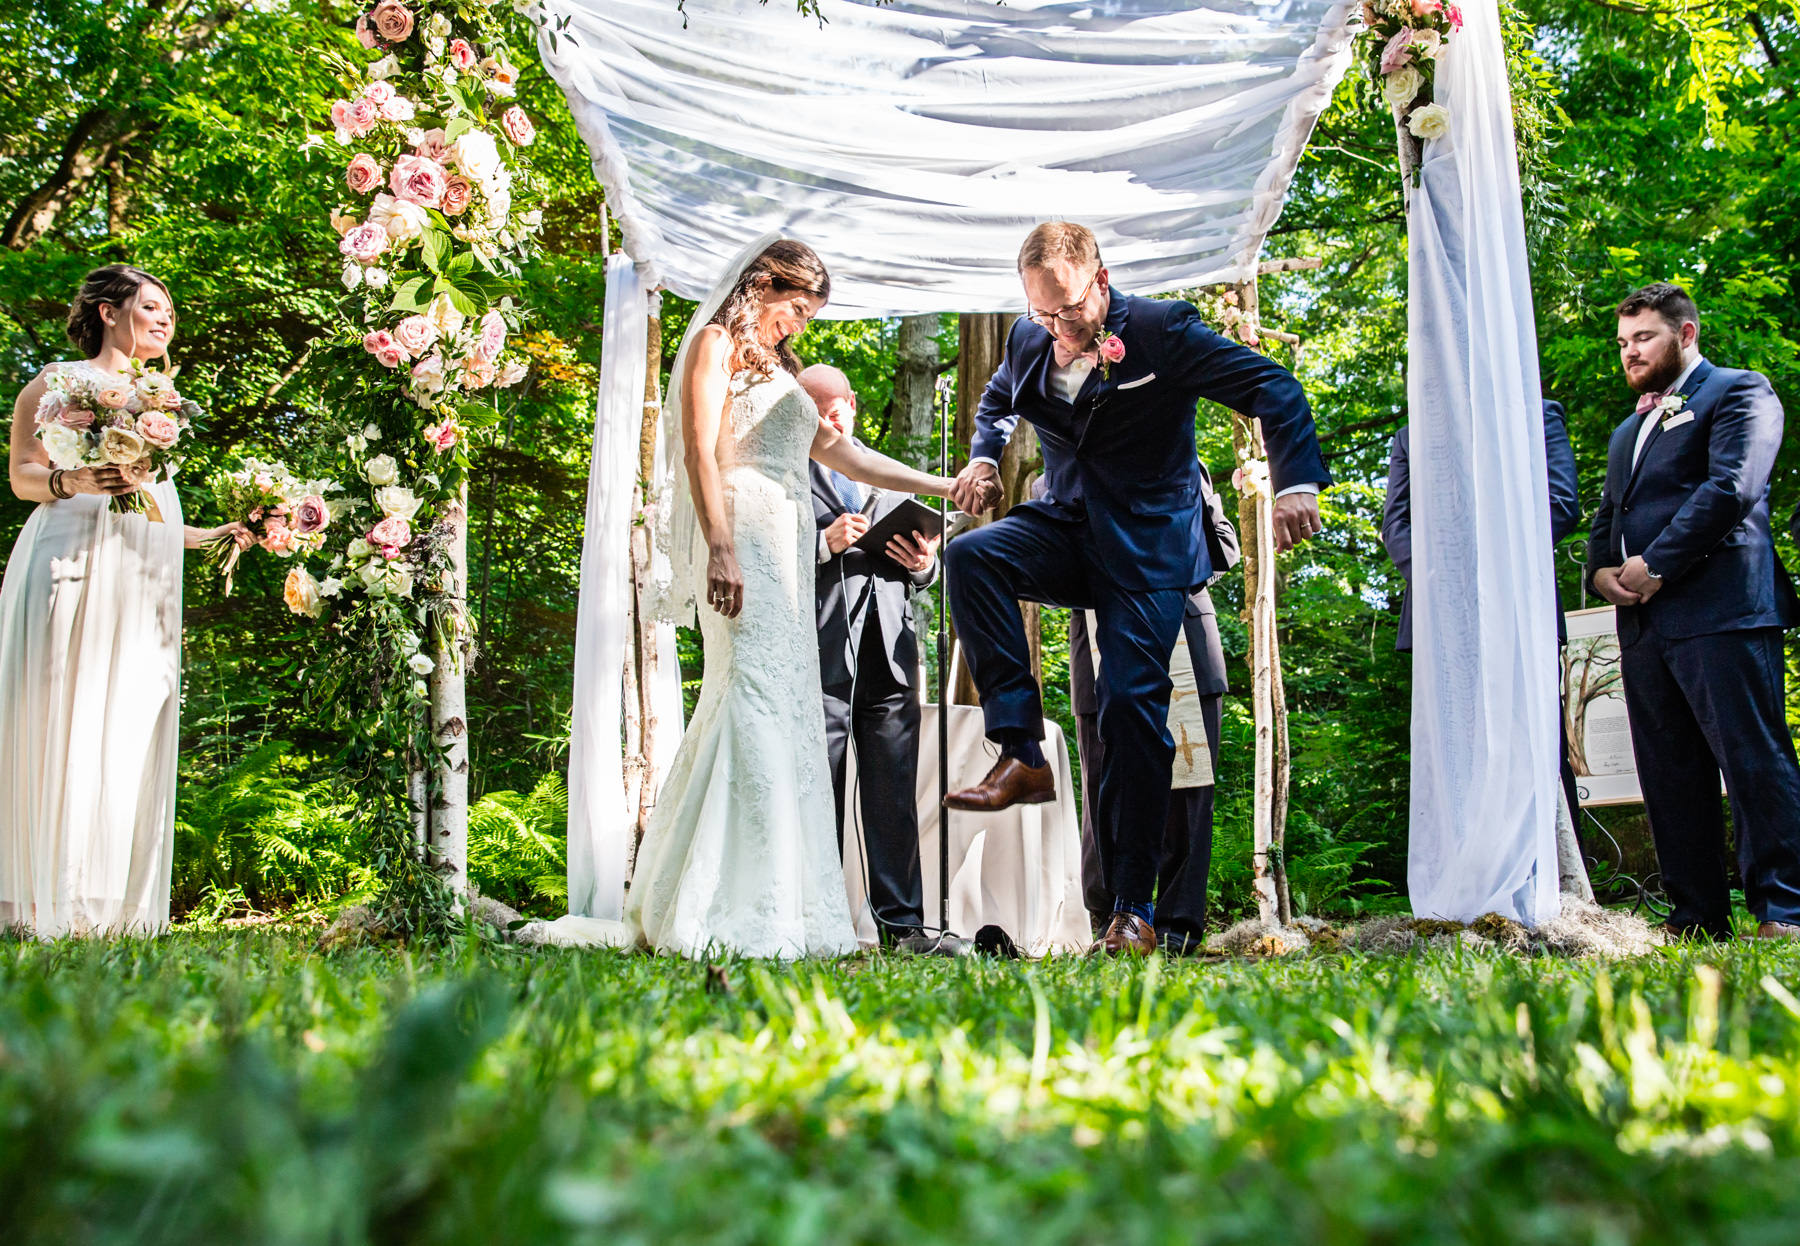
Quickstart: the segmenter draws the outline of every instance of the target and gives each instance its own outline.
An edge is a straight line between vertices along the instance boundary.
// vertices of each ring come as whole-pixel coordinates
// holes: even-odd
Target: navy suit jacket
[[[1400,651],[1412,650],[1410,491],[1409,467],[1410,425],[1403,425],[1393,437],[1382,531],[1383,544],[1409,588],[1402,600],[1396,647]],[[1565,410],[1559,402],[1545,400],[1543,411],[1552,541],[1556,545],[1575,532],[1582,518],[1575,458],[1567,431]],[[1557,600],[1558,641],[1566,641],[1566,625],[1558,593]]]
[[[1095,368],[1073,404],[1062,400],[1051,387],[1052,336],[1027,318],[1019,318],[1009,333],[1003,361],[979,401],[971,455],[998,459],[1019,418],[1030,421],[1041,438],[1046,496],[1020,505],[1067,522],[1085,518],[1096,564],[1106,568],[1118,587],[1132,591],[1178,588],[1194,592],[1211,578],[1194,431],[1197,402],[1205,397],[1261,421],[1275,490],[1306,483],[1330,484],[1307,401],[1299,382],[1279,364],[1208,329],[1188,302],[1136,298],[1112,290],[1105,328],[1125,344],[1125,356],[1105,377]]]
[[[1675,427],[1662,419],[1633,467],[1634,450],[1644,417],[1634,413],[1617,427],[1610,442],[1605,489],[1589,537],[1588,572],[1624,564],[1627,549],[1663,577],[1663,585],[1647,604],[1616,608],[1621,644],[1633,644],[1648,626],[1667,639],[1770,626],[1787,627],[1800,620],[1800,602],[1773,545],[1768,484],[1784,432],[1784,412],[1767,378],[1758,372],[1716,367],[1702,359],[1689,376]]]

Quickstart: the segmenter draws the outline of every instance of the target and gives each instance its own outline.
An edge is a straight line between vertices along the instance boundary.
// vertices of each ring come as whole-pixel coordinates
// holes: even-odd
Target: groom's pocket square
[[[1692,422],[1695,418],[1695,414],[1691,411],[1684,411],[1664,420],[1662,427],[1663,431],[1667,431],[1673,428]]]
[[[1130,382],[1123,382],[1117,388],[1122,391],[1142,386],[1156,379],[1156,374],[1153,372]]]

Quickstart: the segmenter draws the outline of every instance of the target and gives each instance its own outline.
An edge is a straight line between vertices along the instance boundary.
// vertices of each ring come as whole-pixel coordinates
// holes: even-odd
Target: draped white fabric
[[[608,260],[601,378],[590,466],[575,649],[569,775],[568,871],[571,914],[617,920],[622,916],[630,830],[627,826],[621,735],[624,649],[629,630],[629,529],[647,372],[649,292],[629,259],[617,254]]]
[[[1439,62],[1437,97],[1452,113],[1449,137],[1426,143],[1422,174],[1410,211],[1409,399],[1412,452],[1414,678],[1409,889],[1413,910],[1419,916],[1465,920],[1493,911],[1535,925],[1559,913],[1555,828],[1558,793],[1555,611],[1538,357],[1508,89],[1495,0],[1465,0],[1465,25]]]
[[[813,244],[834,273],[834,297],[827,316],[1017,310],[1016,248],[1034,223],[1062,216],[1095,228],[1117,285],[1140,295],[1250,276],[1313,126],[1349,61],[1352,0],[1010,0],[821,0],[822,23],[777,0],[547,0],[543,61],[564,90],[631,252],[650,281],[695,299],[717,281],[729,257],[758,235],[775,229]]]

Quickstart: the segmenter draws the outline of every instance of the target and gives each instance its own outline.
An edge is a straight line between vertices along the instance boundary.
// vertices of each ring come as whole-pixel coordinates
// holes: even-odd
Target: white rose
[[[415,674],[421,676],[428,675],[433,671],[435,664],[430,657],[422,653],[414,652],[408,660],[408,667]]]
[[[363,564],[358,570],[357,575],[362,580],[365,590],[374,595],[383,595],[387,589],[385,566],[381,562],[374,561]]]
[[[1397,69],[1385,77],[1383,84],[1383,96],[1391,106],[1403,107],[1411,102],[1418,94],[1423,84],[1423,77],[1417,69],[1409,65]]]
[[[440,338],[452,338],[461,328],[464,322],[464,315],[456,309],[446,294],[439,294],[431,302],[423,314],[436,330]]]
[[[324,598],[335,598],[341,593],[343,586],[343,581],[335,577],[328,577],[320,582],[318,590],[320,596]]]
[[[381,440],[381,432],[378,426],[373,423],[367,423],[363,429],[361,435],[367,442],[375,442]]]
[[[1431,140],[1440,139],[1446,136],[1450,127],[1450,114],[1448,109],[1441,104],[1433,103],[1415,110],[1408,119],[1408,130],[1414,136],[1422,140]]]
[[[369,66],[367,71],[371,79],[378,80],[386,80],[399,72],[399,65],[396,57],[390,54]]]
[[[409,489],[395,485],[391,485],[375,490],[375,502],[385,517],[392,518],[398,517],[410,522],[419,510],[421,503],[420,499]]]
[[[452,25],[448,17],[438,11],[426,20],[425,31],[431,37],[447,39],[452,33]]]
[[[496,169],[500,167],[500,159],[495,141],[490,134],[479,130],[472,130],[458,137],[453,146],[453,151],[456,162],[467,177],[485,186],[492,180]]]
[[[393,241],[405,242],[417,237],[430,221],[426,209],[417,204],[396,199],[385,192],[376,195],[369,212],[368,222],[384,230]]]
[[[384,454],[370,459],[364,465],[365,476],[371,484],[380,487],[394,484],[398,478],[398,469],[396,461],[390,456]]]
[[[354,538],[346,548],[346,557],[353,563],[362,561],[371,557],[373,549],[364,538]]]
[[[341,281],[346,291],[353,291],[362,283],[363,275],[362,268],[353,261],[345,264],[341,276]]]
[[[490,230],[499,230],[504,226],[511,207],[510,194],[506,192],[489,194],[486,198],[487,214],[486,224]]]
[[[42,429],[42,441],[48,456],[56,468],[64,471],[80,468],[84,448],[85,436],[77,430],[61,424],[51,424]]]
[[[377,267],[368,267],[363,274],[363,280],[368,287],[373,290],[378,290],[386,287],[389,282],[389,275],[384,269]]]
[[[411,598],[413,590],[414,582],[412,571],[400,566],[394,573],[392,580],[392,590],[395,595],[404,598]]]

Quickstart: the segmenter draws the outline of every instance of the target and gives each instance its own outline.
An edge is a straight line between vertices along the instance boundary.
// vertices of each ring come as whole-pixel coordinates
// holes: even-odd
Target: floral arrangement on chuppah
[[[1449,110],[1435,100],[1434,86],[1438,59],[1463,24],[1462,12],[1454,0],[1365,0],[1363,11],[1367,34],[1365,54],[1368,70],[1395,117],[1397,131],[1402,140],[1404,171],[1417,183],[1423,141],[1447,136],[1452,120]]]

